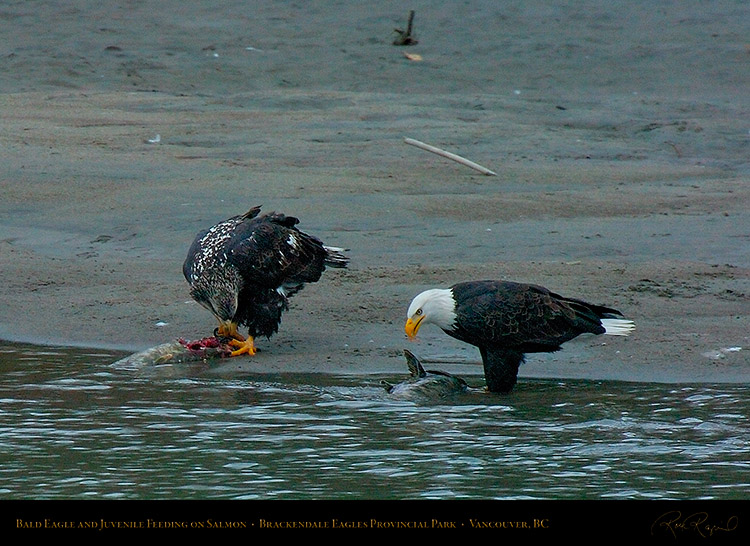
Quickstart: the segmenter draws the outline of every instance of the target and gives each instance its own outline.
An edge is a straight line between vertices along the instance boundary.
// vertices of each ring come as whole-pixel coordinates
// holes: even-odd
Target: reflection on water
[[[0,345],[0,498],[9,499],[507,499],[741,499],[750,497],[750,405],[744,385],[674,385],[579,381],[524,381],[510,397],[474,392],[433,406],[390,399],[379,384],[380,377],[282,376],[210,377],[194,365],[182,376],[139,375],[110,366],[121,354],[80,350]]]

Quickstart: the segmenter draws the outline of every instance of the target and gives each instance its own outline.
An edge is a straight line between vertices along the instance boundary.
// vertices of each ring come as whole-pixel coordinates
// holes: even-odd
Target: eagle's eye
[[[415,312],[416,317],[417,316],[419,316],[423,314],[423,310],[421,308],[419,309]]]

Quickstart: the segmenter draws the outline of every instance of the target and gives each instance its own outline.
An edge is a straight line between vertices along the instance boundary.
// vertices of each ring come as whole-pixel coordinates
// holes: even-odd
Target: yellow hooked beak
[[[407,335],[411,340],[415,338],[420,327],[421,323],[424,318],[424,315],[420,315],[414,320],[411,318],[408,319],[405,325],[405,331]]]

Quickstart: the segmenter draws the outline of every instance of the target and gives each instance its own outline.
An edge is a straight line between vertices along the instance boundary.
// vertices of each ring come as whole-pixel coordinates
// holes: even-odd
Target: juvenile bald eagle
[[[183,273],[190,286],[190,296],[213,314],[220,323],[215,335],[229,339],[233,348],[232,355],[255,354],[254,338],[261,335],[268,337],[277,332],[282,313],[288,308],[288,299],[306,284],[318,281],[327,266],[341,268],[347,267],[348,258],[341,253],[341,249],[324,246],[320,240],[297,229],[298,219],[278,213],[259,215],[260,207],[254,207],[245,214],[230,218],[198,233],[188,252],[183,268]],[[248,338],[244,338],[238,331],[240,324],[248,327]]]
[[[413,339],[422,324],[433,323],[454,338],[478,347],[482,358],[487,388],[493,392],[510,392],[516,383],[519,366],[524,361],[526,353],[553,352],[561,349],[561,345],[583,333],[617,335],[628,335],[635,325],[632,321],[619,318],[623,315],[617,310],[558,295],[540,286],[504,281],[489,281],[460,282],[447,289],[430,289],[416,296],[409,306],[405,328],[407,335]]]

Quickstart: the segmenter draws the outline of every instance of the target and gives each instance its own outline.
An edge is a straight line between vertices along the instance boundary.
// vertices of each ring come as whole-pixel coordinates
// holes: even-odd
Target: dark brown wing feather
[[[326,249],[318,239],[302,232],[295,227],[298,222],[297,218],[274,213],[258,217],[251,217],[240,223],[236,228],[227,244],[228,263],[237,268],[246,283],[274,289],[285,284],[294,284],[318,281],[325,267]]]
[[[463,340],[476,345],[500,346],[526,352],[551,351],[557,350],[560,344],[585,332],[598,334],[604,331],[597,314],[584,302],[564,298],[540,286],[502,281],[478,281],[454,285],[453,290],[457,302],[458,324],[456,337],[462,336]]]

